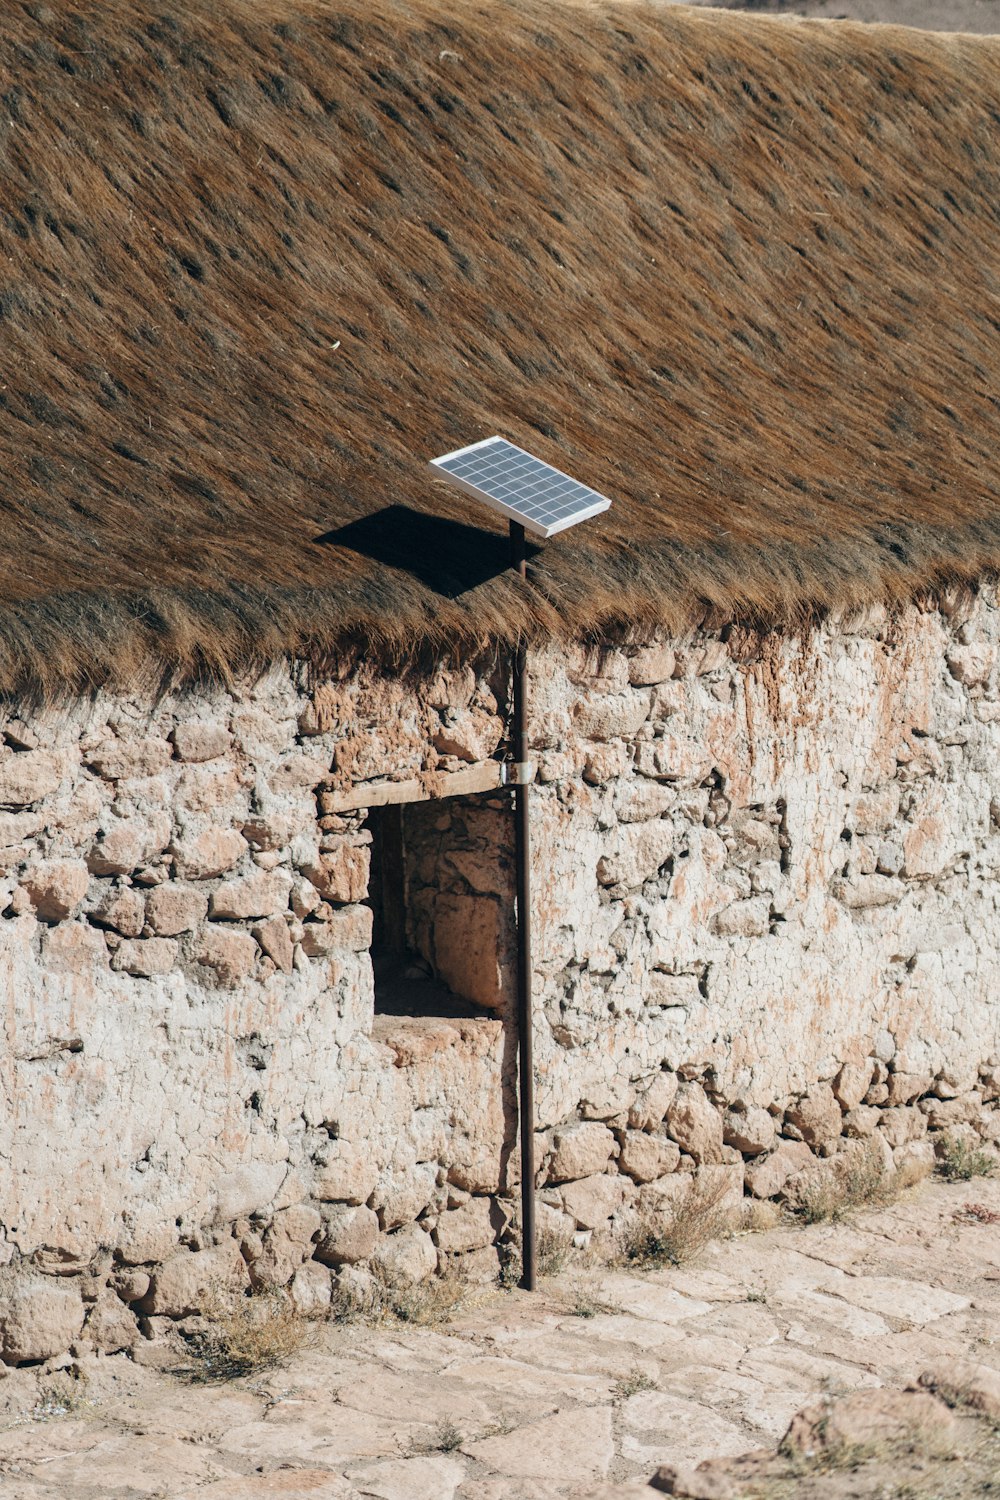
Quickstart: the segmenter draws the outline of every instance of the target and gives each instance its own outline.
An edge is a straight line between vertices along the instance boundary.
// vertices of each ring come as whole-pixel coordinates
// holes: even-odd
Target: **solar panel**
[[[499,436],[494,436],[431,460],[430,465],[456,486],[537,536],[547,538],[608,509],[611,503],[609,499]]]

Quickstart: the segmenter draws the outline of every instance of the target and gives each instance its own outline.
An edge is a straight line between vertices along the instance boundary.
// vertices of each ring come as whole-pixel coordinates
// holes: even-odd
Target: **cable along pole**
[[[526,644],[522,641],[515,647],[512,665],[513,711],[513,751],[516,773],[514,792],[517,954],[517,1017],[521,1191],[521,1220],[522,1288],[531,1291],[536,1289],[537,1270],[535,1212],[533,1023],[532,1008],[531,897],[530,860],[530,783],[528,779],[528,681]],[[522,580],[527,580],[525,530],[522,524],[510,521],[511,564]]]
[[[437,475],[509,520],[510,564],[524,586],[527,581],[525,529],[544,540],[610,508],[610,499],[499,436],[491,436],[430,460],[429,466]],[[534,1094],[529,793],[531,777],[529,762],[527,649],[523,639],[515,648],[511,665],[513,708],[512,737],[515,831],[517,958],[517,1015],[522,1241],[522,1288],[536,1289],[535,1169],[534,1164]]]

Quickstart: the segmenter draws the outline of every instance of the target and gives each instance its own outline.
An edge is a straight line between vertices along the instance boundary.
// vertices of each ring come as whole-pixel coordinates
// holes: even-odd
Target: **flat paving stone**
[[[362,1497],[374,1497],[378,1500],[453,1500],[456,1490],[465,1476],[466,1464],[452,1457],[427,1455],[374,1464],[351,1473],[351,1482]]]
[[[251,1480],[245,1475],[211,1481],[194,1489],[171,1492],[171,1500],[252,1500],[300,1500],[357,1500],[358,1492],[347,1480],[327,1470],[280,1468],[269,1474],[254,1473]]]
[[[925,1186],[889,1209],[834,1226],[785,1227],[708,1246],[682,1270],[627,1271],[583,1263],[530,1295],[519,1291],[481,1292],[444,1327],[330,1325],[281,1368],[226,1383],[193,1385],[181,1375],[126,1359],[83,1356],[65,1415],[55,1415],[45,1371],[13,1370],[0,1380],[0,1500],[353,1500],[596,1500],[601,1486],[646,1479],[661,1462],[689,1466],[778,1442],[792,1415],[821,1395],[883,1385],[898,1389],[930,1366],[966,1358],[1000,1371],[1000,1279],[1000,1237],[994,1227],[962,1221],[963,1205],[975,1201],[1000,1212],[1000,1182]]]
[[[673,1287],[622,1274],[612,1274],[601,1278],[601,1298],[636,1317],[674,1325],[714,1310],[711,1302],[684,1296]]]
[[[447,1373],[432,1381],[385,1371],[339,1387],[334,1394],[335,1401],[342,1407],[390,1420],[405,1417],[407,1422],[430,1423],[452,1422],[467,1430],[482,1428],[493,1419],[492,1408],[455,1376],[450,1366]]]
[[[610,1407],[597,1411],[563,1411],[505,1434],[462,1446],[463,1451],[503,1474],[522,1479],[556,1480],[567,1488],[587,1482],[593,1483],[607,1476],[614,1457]]]
[[[570,1398],[589,1404],[610,1399],[613,1381],[608,1375],[580,1374],[534,1365],[525,1361],[486,1356],[448,1366],[450,1379],[466,1382],[478,1392],[483,1387],[495,1397],[508,1394],[526,1402],[557,1402]]]
[[[754,1445],[742,1423],[736,1423],[702,1404],[659,1391],[649,1391],[634,1395],[623,1404],[621,1416],[625,1430],[622,1439],[622,1455],[633,1462],[655,1467],[660,1464],[695,1465],[709,1451],[718,1456],[737,1456]]]
[[[825,1284],[821,1289],[844,1301],[882,1317],[909,1324],[923,1325],[943,1316],[969,1308],[970,1299],[920,1282],[908,1281],[895,1277],[859,1276],[854,1278],[846,1277]]]

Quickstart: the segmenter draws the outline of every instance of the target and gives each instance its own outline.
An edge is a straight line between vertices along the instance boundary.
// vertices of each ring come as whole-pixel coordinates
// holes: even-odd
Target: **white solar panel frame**
[[[429,466],[455,486],[509,520],[520,524],[535,536],[546,539],[609,509],[611,502],[608,498],[500,436],[495,435],[431,460]],[[472,456],[499,445],[497,456],[508,460],[514,455],[528,461],[533,468],[534,477],[519,496],[509,483],[489,489],[443,466],[469,457],[470,472],[478,472]],[[563,491],[565,500],[576,497],[572,509],[565,515],[554,514],[552,505],[543,506],[540,488],[544,483]],[[546,471],[543,477],[538,475],[538,469]],[[531,514],[532,509],[543,514]]]

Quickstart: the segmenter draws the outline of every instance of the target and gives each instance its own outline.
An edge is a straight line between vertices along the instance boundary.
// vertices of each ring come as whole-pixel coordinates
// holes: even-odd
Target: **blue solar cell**
[[[432,460],[430,466],[455,485],[509,519],[520,523],[533,534],[546,538],[608,509],[611,503],[608,498],[500,437],[495,436]]]

